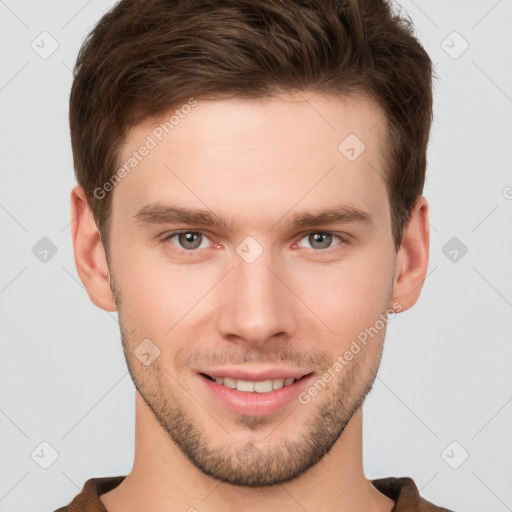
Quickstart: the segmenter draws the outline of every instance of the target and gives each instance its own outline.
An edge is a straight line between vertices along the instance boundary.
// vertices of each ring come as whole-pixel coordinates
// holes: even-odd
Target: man
[[[137,390],[135,460],[128,476],[91,478],[70,505],[58,511],[301,511],[446,511],[421,497],[411,477],[366,480],[362,462],[362,406],[379,369],[387,322],[416,303],[426,276],[429,246],[428,203],[422,195],[432,111],[432,63],[407,22],[397,16],[383,0],[286,1],[282,0],[122,0],[100,20],[79,53],[70,100],[70,127],[78,185],[72,190],[72,235],[77,271],[94,305],[118,313],[125,358]]]

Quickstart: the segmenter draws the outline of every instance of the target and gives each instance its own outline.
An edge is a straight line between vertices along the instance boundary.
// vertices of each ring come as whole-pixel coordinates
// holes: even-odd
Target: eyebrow
[[[143,206],[133,217],[136,222],[142,225],[148,226],[172,223],[179,223],[190,225],[219,226],[233,232],[233,224],[210,210],[206,210],[185,208],[175,204],[163,203],[155,203]],[[369,212],[352,205],[339,205],[316,212],[304,211],[296,212],[292,214],[283,216],[276,224],[284,218],[288,217],[284,222],[286,226],[294,228],[342,223],[354,223],[371,224],[373,219]]]

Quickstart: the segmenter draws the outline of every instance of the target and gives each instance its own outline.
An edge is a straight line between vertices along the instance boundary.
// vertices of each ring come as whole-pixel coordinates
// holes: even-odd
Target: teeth
[[[254,389],[255,383],[253,382],[241,380],[237,380],[236,383],[236,389],[239,391],[254,392]]]
[[[221,384],[233,389],[237,389],[239,391],[263,393],[267,393],[292,384],[298,379],[291,378],[283,379],[278,379],[253,382],[253,381],[238,380],[228,377],[218,377],[214,379],[217,384]]]
[[[233,389],[236,389],[237,387],[237,381],[234,379],[227,377],[224,378],[220,380],[223,380],[219,383],[224,385]]]
[[[264,380],[266,381],[255,382],[253,387],[255,392],[262,393],[267,393],[273,390],[273,384],[272,380]],[[238,387],[237,385],[237,389],[239,389]]]
[[[285,380],[283,379],[275,379],[277,380],[272,380],[272,386],[274,390],[282,388],[284,385]]]

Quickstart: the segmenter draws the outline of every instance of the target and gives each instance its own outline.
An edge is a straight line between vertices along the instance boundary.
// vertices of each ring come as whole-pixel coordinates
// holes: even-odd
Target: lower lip
[[[296,396],[308,386],[313,377],[313,373],[308,375],[290,385],[267,393],[263,393],[239,391],[217,383],[200,374],[197,374],[206,387],[222,405],[236,413],[251,416],[262,416],[271,414],[281,409],[298,397]]]

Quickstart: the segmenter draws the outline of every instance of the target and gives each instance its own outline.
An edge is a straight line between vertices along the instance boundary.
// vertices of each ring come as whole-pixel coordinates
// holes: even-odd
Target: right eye
[[[196,249],[205,248],[200,246],[203,239],[207,239],[206,235],[203,233],[195,231],[190,231],[182,230],[173,232],[164,237],[163,242],[171,242],[172,245],[176,246],[183,251],[190,252],[194,252]],[[176,237],[179,245],[178,245],[170,241]]]

